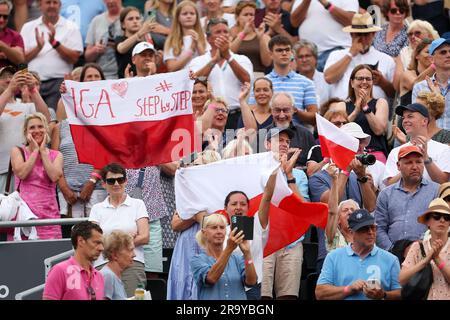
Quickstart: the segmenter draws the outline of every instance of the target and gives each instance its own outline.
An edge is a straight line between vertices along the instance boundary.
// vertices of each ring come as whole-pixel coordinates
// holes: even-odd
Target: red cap
[[[399,160],[403,158],[412,153],[416,153],[422,156],[423,156],[423,154],[422,152],[417,146],[413,145],[409,145],[407,146],[401,147],[399,151],[398,158]]]

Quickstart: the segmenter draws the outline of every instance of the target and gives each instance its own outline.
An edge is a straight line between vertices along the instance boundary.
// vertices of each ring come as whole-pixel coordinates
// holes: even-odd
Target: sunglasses
[[[126,178],[122,176],[123,177],[113,178],[108,178],[106,179],[106,183],[109,185],[114,185],[116,182],[116,180],[118,184],[123,184],[125,182]]]
[[[87,291],[90,296],[90,300],[96,300],[96,294],[94,289],[90,286],[88,288],[87,286]]]
[[[450,221],[450,215],[441,213],[433,212],[435,213],[430,213],[429,216],[430,217],[437,221],[441,220],[442,216],[446,222]]]
[[[372,82],[373,80],[373,78],[371,77],[355,77],[354,79],[358,81],[364,81],[364,80],[368,82]]]
[[[404,14],[406,11],[404,9],[400,8],[390,8],[389,11],[389,13],[394,14],[401,13],[399,14]]]
[[[358,229],[357,231],[360,232],[366,233],[370,231],[376,231],[376,225],[368,225],[370,226],[365,226]]]
[[[409,37],[415,36],[416,37],[420,37],[422,33],[421,31],[414,31],[412,32],[408,32],[407,35]]]
[[[0,18],[1,16],[4,20],[8,20],[9,16],[8,14],[0,14]]]

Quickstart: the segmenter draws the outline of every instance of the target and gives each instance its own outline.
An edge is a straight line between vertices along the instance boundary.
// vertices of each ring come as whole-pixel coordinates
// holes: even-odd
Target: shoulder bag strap
[[[5,188],[5,193],[9,193],[12,176],[13,174],[11,158],[10,160],[8,170],[7,178]],[[23,150],[21,147],[17,147],[20,151],[25,162],[25,155]],[[21,191],[19,189],[21,181],[22,180],[19,180],[19,184],[17,190],[17,191]]]
[[[18,147],[19,150],[22,156],[24,161],[26,161],[24,150],[23,151],[22,147]],[[22,181],[20,178],[19,181],[17,188],[17,190],[20,194],[20,185]]]
[[[419,243],[422,256],[424,258],[426,257],[426,253],[424,249],[423,243],[421,240]]]

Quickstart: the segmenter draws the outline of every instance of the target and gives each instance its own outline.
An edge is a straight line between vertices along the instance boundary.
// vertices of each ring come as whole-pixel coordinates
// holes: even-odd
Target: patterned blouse
[[[382,30],[376,33],[374,40],[373,45],[376,49],[382,52],[387,54],[392,57],[397,57],[400,53],[401,49],[408,46],[407,29],[406,25],[402,29],[394,38],[390,43],[386,43],[386,37],[388,28],[388,24],[382,25]]]

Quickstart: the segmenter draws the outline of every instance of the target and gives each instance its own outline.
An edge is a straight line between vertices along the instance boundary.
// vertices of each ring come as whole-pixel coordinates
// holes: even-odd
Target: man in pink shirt
[[[103,232],[99,225],[88,221],[84,221],[74,226],[72,230],[71,239],[75,251],[73,257],[54,266],[50,271],[46,281],[43,296],[43,300],[104,300],[104,282],[103,275],[94,268],[92,264],[100,255],[104,248],[102,236]]]

